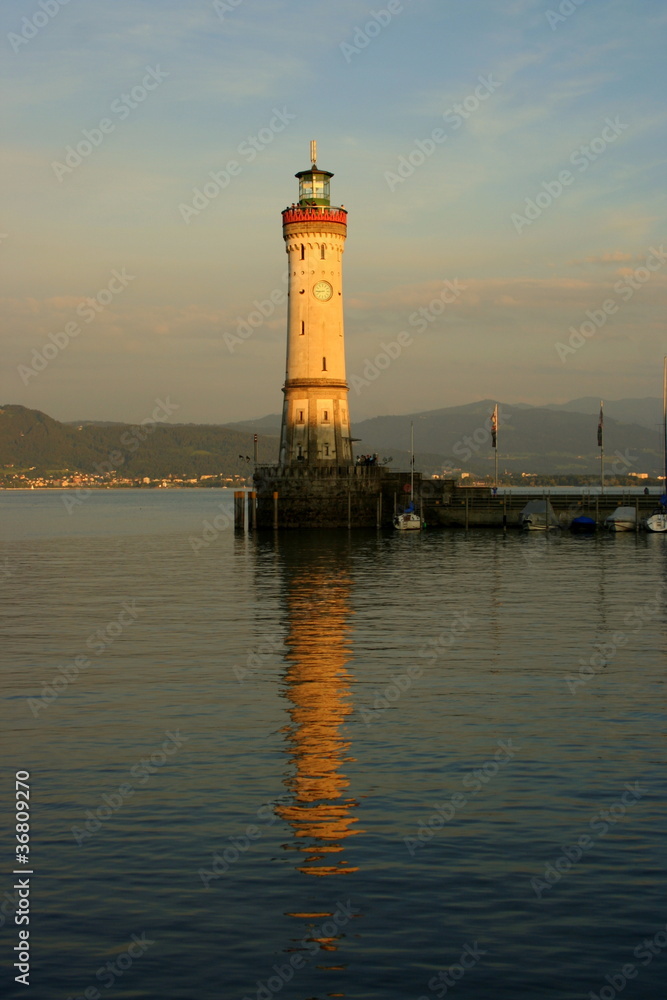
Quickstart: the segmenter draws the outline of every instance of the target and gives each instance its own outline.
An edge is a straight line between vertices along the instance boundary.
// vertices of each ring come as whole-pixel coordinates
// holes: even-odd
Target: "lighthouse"
[[[299,184],[299,200],[282,211],[282,226],[289,267],[286,368],[279,454],[277,464],[256,464],[253,479],[254,488],[248,495],[248,520],[253,529],[264,530],[392,527],[392,517],[399,498],[414,480],[416,491],[420,491],[420,474],[403,473],[387,468],[388,462],[357,465],[353,463],[345,358],[342,262],[347,232],[347,211],[330,203],[330,184],[333,174],[318,167],[316,142],[311,142],[311,167],[296,174]],[[234,522],[238,530],[244,526],[243,494],[239,494],[239,510]]]
[[[311,168],[295,174],[299,182],[299,201],[282,212],[283,236],[289,263],[286,376],[285,376],[279,464],[284,469],[299,467],[303,469],[347,467],[352,466],[352,457],[345,361],[342,261],[347,231],[347,211],[342,207],[332,207],[330,201],[330,181],[333,174],[317,167],[317,143],[311,142]]]

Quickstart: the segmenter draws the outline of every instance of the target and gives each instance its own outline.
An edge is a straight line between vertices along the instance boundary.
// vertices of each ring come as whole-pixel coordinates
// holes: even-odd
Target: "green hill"
[[[33,474],[56,476],[65,472],[93,473],[112,469],[129,478],[197,478],[203,475],[249,475],[253,465],[244,458],[253,455],[253,428],[265,430],[259,437],[259,462],[277,462],[279,418],[274,415],[229,426],[161,423],[143,426],[104,422],[61,423],[38,411],[11,404],[0,409],[0,468],[10,473],[34,470]],[[392,468],[409,469],[410,424],[414,422],[416,470],[429,474],[461,469],[476,474],[491,473],[494,457],[488,423],[494,402],[485,400],[466,405],[406,415],[378,417],[352,424],[357,454],[377,453],[381,460],[393,457]],[[599,470],[599,451],[597,447],[597,413],[581,413],[562,408],[499,404],[498,454],[500,470],[557,475],[596,475]],[[604,438],[607,471],[611,476],[644,471],[654,476],[663,472],[663,440],[659,429],[616,421],[605,413]]]
[[[0,407],[0,469],[17,471],[34,470],[35,474],[50,475],[65,472],[94,473],[113,469],[129,477],[164,478],[171,474],[185,478],[194,478],[203,475],[246,475],[250,465],[244,458],[253,455],[253,434],[219,426],[156,424],[141,426],[88,422],[76,425],[59,423],[40,411],[14,405]],[[278,439],[261,435],[258,442],[260,462],[272,462],[277,459]]]

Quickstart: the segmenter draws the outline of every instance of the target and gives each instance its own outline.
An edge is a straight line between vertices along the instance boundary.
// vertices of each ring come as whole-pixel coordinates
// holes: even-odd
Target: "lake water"
[[[488,531],[403,533],[349,532],[240,536],[228,528],[232,494],[212,490],[96,492],[68,510],[59,491],[0,493],[3,644],[3,821],[13,821],[14,774],[29,770],[31,795],[30,991],[14,983],[14,833],[4,826],[1,946],[5,996],[60,1000],[119,996],[139,1000],[308,1000],[341,997],[358,1000],[572,998],[659,1000],[667,968],[665,881],[665,668],[667,537],[659,535],[549,536]]]

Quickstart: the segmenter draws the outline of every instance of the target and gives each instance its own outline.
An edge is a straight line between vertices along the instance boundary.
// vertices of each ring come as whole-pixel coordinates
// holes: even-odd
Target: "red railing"
[[[339,208],[323,207],[297,207],[285,209],[282,213],[283,221],[283,226],[290,223],[307,222],[334,222],[345,225],[347,224],[347,210]]]

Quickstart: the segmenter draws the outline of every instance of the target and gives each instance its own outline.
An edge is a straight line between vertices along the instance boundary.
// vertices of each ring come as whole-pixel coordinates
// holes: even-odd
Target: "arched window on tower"
[[[326,245],[322,243],[321,248],[321,259],[324,260],[326,255]]]
[[[327,370],[326,357],[323,357],[323,363],[322,370],[325,371]]]
[[[302,244],[300,247],[300,259],[303,260],[305,259],[305,246]]]

